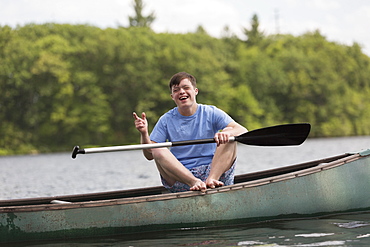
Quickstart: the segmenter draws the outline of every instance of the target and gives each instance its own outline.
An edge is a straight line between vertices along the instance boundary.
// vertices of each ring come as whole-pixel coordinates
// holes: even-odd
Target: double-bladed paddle
[[[229,138],[229,141],[236,141],[247,145],[266,146],[277,146],[300,145],[305,141],[310,131],[311,127],[309,123],[300,123],[296,124],[289,124],[273,126],[254,130],[245,133],[238,136],[233,136]],[[216,141],[212,138],[208,139],[204,139],[181,141],[147,144],[143,144],[119,146],[104,147],[80,149],[78,145],[74,147],[72,153],[72,158],[75,159],[78,154],[83,154],[108,152],[134,150],[169,147],[178,146],[200,144],[213,143]]]

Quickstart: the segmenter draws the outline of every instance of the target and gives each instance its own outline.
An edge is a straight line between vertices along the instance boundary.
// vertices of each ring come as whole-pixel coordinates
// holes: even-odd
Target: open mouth
[[[189,96],[182,96],[178,99],[181,101],[183,101],[189,98]]]

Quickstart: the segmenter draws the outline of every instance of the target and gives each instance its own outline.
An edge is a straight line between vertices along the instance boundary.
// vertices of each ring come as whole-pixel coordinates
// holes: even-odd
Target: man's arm
[[[137,115],[134,111],[133,116],[135,120],[135,126],[137,130],[141,133],[141,144],[147,144],[156,143],[151,141],[149,136],[148,129],[148,123],[146,118],[146,114],[143,112],[141,118],[137,116]],[[153,155],[152,154],[151,149],[143,149],[143,153],[144,155],[148,160],[152,160],[153,159]]]

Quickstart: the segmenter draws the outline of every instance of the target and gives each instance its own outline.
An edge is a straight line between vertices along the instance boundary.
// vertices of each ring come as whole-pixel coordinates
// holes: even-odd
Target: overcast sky
[[[370,22],[370,0],[365,0],[144,0],[145,5],[144,14],[154,11],[156,15],[156,19],[152,25],[153,30],[157,32],[164,32],[183,33],[195,31],[198,26],[202,25],[211,36],[219,37],[224,27],[228,25],[232,32],[245,39],[241,31],[243,27],[249,27],[251,19],[254,13],[259,17],[261,30],[268,34],[278,33],[299,35],[309,31],[319,30],[330,41],[351,45],[356,42],[363,46],[365,54],[370,55],[370,32],[368,26]],[[13,27],[30,23],[35,23],[39,24],[48,22],[78,24],[88,24],[98,26],[102,28],[122,26],[128,26],[128,15],[134,16],[133,0],[0,0],[0,25],[9,25]]]

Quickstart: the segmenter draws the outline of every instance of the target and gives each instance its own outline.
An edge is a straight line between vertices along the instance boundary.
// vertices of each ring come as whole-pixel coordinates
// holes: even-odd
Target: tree
[[[257,45],[263,40],[264,36],[263,31],[262,33],[259,29],[259,23],[258,16],[255,14],[254,14],[251,20],[251,29],[243,28],[243,31],[246,36],[247,36],[247,40],[246,43],[251,46]]]
[[[237,39],[237,37],[232,31],[228,25],[225,25],[221,32],[221,35],[222,39]]]
[[[136,16],[133,17],[129,16],[129,19],[130,27],[146,27],[150,28],[150,27],[152,23],[155,19],[155,14],[156,13],[152,12],[147,16],[144,16],[143,14],[143,10],[145,6],[145,5],[142,0],[134,0],[133,6],[135,11]]]
[[[208,35],[207,31],[205,29],[202,25],[198,25],[197,29],[196,29],[195,33],[199,34]]]
[[[14,29],[0,26],[0,155],[36,152],[69,151],[73,145],[119,145],[139,142],[139,135],[133,124],[132,113],[146,111],[150,130],[161,115],[174,106],[168,92],[168,80],[175,72],[186,71],[196,76],[200,92],[199,102],[214,105],[230,114],[234,120],[251,129],[284,123],[309,122],[313,127],[310,137],[361,135],[370,135],[368,124],[370,120],[370,58],[362,52],[361,47],[355,43],[351,46],[329,42],[317,31],[307,33],[297,37],[290,35],[279,35],[265,36],[261,42],[251,46],[231,34],[218,39],[199,31],[185,34],[156,33],[148,28],[112,28],[102,29],[91,26],[47,23],[43,25],[32,24]]]

